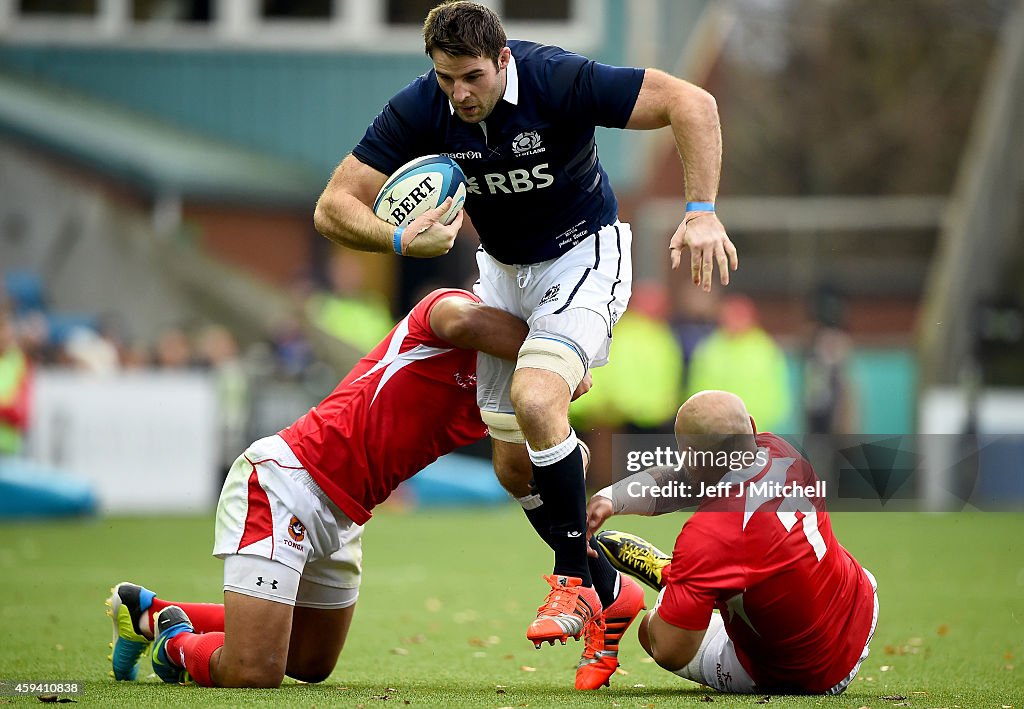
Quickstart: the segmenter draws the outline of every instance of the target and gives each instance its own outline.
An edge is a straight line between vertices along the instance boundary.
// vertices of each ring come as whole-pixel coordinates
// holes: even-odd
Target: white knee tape
[[[572,394],[585,376],[587,365],[578,348],[573,344],[565,340],[546,337],[529,337],[520,349],[515,370],[526,368],[534,368],[553,372],[563,378]]]
[[[514,414],[496,412],[481,410],[481,416],[483,421],[487,426],[492,439],[515,444],[526,444],[526,439]]]

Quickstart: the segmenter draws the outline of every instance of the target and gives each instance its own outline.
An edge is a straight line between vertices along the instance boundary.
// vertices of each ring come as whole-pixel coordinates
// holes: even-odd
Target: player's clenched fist
[[[452,198],[450,197],[437,207],[427,211],[415,219],[406,227],[402,237],[402,253],[406,256],[421,258],[429,258],[447,254],[452,247],[463,222],[463,214],[461,210],[450,225],[445,225],[439,221],[452,207]]]

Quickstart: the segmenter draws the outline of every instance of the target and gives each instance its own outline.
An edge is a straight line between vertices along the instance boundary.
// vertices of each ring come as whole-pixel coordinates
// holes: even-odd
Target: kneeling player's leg
[[[279,687],[285,675],[294,608],[283,600],[269,600],[225,590],[225,630],[221,650],[212,653],[209,662],[210,682],[207,686],[232,687]],[[202,670],[197,641],[195,660],[193,664],[187,648],[183,656],[186,668],[198,684],[204,684],[195,670]],[[268,571],[269,576],[264,576],[264,583],[275,580],[274,576],[286,576],[292,569],[268,560],[267,564],[275,564],[280,572]]]
[[[346,608],[336,609],[319,609],[303,607],[295,607],[286,671],[287,676],[308,683],[323,682],[335,669],[354,615],[355,605]]]
[[[352,620],[361,582],[362,551],[361,546],[362,527],[347,520],[339,510],[335,510],[335,516],[339,523],[338,548],[329,558],[311,561],[304,569],[297,593],[287,660],[287,676],[309,683],[323,681],[333,672],[345,642]]]
[[[214,555],[224,559],[224,633],[196,634],[186,614],[174,607],[164,609],[156,617],[158,635],[152,653],[154,668],[164,681],[176,681],[175,668],[183,668],[199,684],[210,686],[245,687],[279,687],[286,671],[293,613],[302,572],[309,559],[336,545],[337,518],[291,451],[280,437],[272,436],[256,442],[231,466],[218,503]]]
[[[186,671],[193,681],[203,686],[236,687],[279,687],[285,673],[294,601],[300,573],[283,564],[257,556],[232,555],[225,558],[224,632],[196,633],[186,615],[175,607],[165,608],[157,614],[157,635],[152,655],[155,672],[166,681],[176,681],[175,668]],[[168,618],[173,618],[177,624],[172,626]]]

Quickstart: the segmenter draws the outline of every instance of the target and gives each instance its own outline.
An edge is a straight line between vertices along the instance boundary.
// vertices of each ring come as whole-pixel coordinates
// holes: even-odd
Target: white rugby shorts
[[[214,555],[225,560],[225,590],[293,605],[320,608],[342,608],[352,605],[358,596],[362,560],[361,539],[363,527],[354,523],[319,488],[282,438],[276,435],[255,441],[233,464],[225,481],[217,507]]]
[[[532,335],[543,332],[563,337],[576,345],[589,359],[587,367],[603,366],[608,360],[613,326],[626,310],[632,288],[631,231],[629,223],[617,222],[602,228],[556,259],[529,265],[505,265],[479,249],[477,255],[480,278],[473,289],[485,304],[511,313],[526,321]],[[482,410],[513,414],[509,388],[516,364],[479,352],[477,361],[478,404]]]

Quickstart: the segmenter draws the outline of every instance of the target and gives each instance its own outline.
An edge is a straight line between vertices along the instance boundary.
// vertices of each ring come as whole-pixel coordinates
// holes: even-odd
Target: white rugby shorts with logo
[[[321,490],[282,438],[276,435],[255,441],[233,464],[225,481],[217,507],[214,555],[225,560],[224,590],[300,607],[332,609],[349,607],[356,602],[360,583],[362,558],[361,541],[363,527],[354,523]]]
[[[567,341],[586,361],[587,368],[601,366],[608,361],[613,326],[625,311],[631,294],[632,278],[631,249],[631,231],[628,223],[618,222],[602,228],[556,259],[529,265],[505,265],[479,249],[477,255],[480,278],[473,289],[485,304],[510,312],[527,322],[531,336],[543,334]],[[510,390],[515,363],[481,353],[477,356],[478,404],[484,411],[513,413]]]

